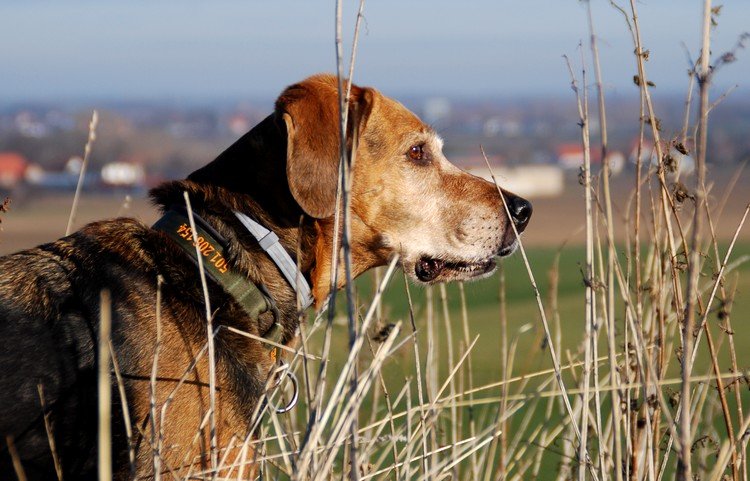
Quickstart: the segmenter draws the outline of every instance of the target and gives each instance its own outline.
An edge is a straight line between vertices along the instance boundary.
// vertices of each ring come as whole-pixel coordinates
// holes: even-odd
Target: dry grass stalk
[[[686,298],[685,317],[682,334],[684,355],[682,361],[683,382],[681,396],[683,408],[680,418],[680,431],[682,447],[678,465],[677,479],[681,481],[692,480],[691,448],[692,448],[691,414],[689,406],[691,392],[689,379],[693,365],[691,353],[694,340],[696,311],[698,303],[698,278],[702,264],[700,252],[705,196],[705,151],[707,144],[708,104],[708,91],[711,79],[709,68],[710,52],[711,0],[704,0],[702,44],[700,69],[698,80],[700,93],[696,165],[697,170],[695,195],[696,201],[688,267],[688,280]],[[735,471],[735,481],[737,480],[737,472]],[[736,454],[734,458],[736,467]]]
[[[111,293],[107,290],[102,290],[100,296],[100,317],[98,351],[98,480],[103,481],[110,481],[112,477],[111,396],[110,369],[110,352],[109,348],[112,319],[112,312]]]
[[[351,280],[351,258],[348,240],[349,238],[347,218],[347,193],[350,188],[347,168],[352,166],[347,162],[346,141],[346,126],[348,118],[348,101],[354,70],[359,33],[364,5],[364,1],[360,0],[352,48],[349,73],[349,81],[346,87],[346,95],[344,95],[342,31],[342,9],[341,0],[336,0],[335,33],[336,59],[338,84],[340,149],[339,178],[337,185],[336,206],[334,213],[334,223],[329,298],[328,325],[324,344],[323,357],[324,361],[319,368],[317,387],[315,394],[316,403],[309,416],[307,429],[303,443],[307,441],[322,411],[323,395],[326,386],[327,364],[328,355],[330,351],[330,338],[335,311],[335,303],[338,281],[340,248],[344,248],[345,271],[348,280]],[[352,340],[352,334],[355,330],[355,318],[352,310],[353,302],[352,282],[348,282],[346,286],[348,318],[350,329],[350,344]],[[344,209],[344,221],[342,245],[339,245],[341,226],[341,209],[343,203]],[[356,377],[352,377],[352,387],[356,381]],[[313,458],[313,465],[317,464]]]
[[[42,410],[45,428],[53,460],[56,475],[58,480],[62,481],[63,477],[63,473],[61,463],[58,455],[51,421],[45,398],[43,384],[40,382],[37,386]]]
[[[407,297],[409,309],[409,316],[412,329],[412,336],[414,351],[415,366],[417,379],[416,379],[418,398],[420,408],[425,405],[425,395],[423,392],[423,385],[424,381],[421,370],[421,359],[419,353],[419,345],[417,337],[417,330],[412,299],[407,279],[404,275],[404,280],[405,292]],[[423,473],[427,472],[429,468],[428,463],[428,441],[427,436],[423,435],[421,439],[422,451],[422,465]],[[420,411],[420,424],[418,428],[422,430],[423,433],[426,432],[425,426],[427,413],[422,408]],[[412,439],[413,436],[410,432],[409,439]]]
[[[183,193],[194,245],[196,250],[196,256],[198,260],[198,266],[204,298],[206,321],[206,330],[208,353],[209,375],[209,410],[208,415],[210,438],[210,461],[212,470],[215,472],[218,462],[217,443],[216,420],[216,370],[213,319],[206,275],[203,263],[203,257],[199,249],[198,235],[195,223],[191,204],[187,190]]]
[[[593,336],[596,309],[594,289],[596,284],[593,268],[594,241],[591,171],[591,154],[588,105],[588,92],[586,78],[585,60],[581,49],[582,82],[583,90],[581,95],[569,59],[565,57],[571,78],[571,85],[576,96],[583,149],[582,183],[585,197],[586,255],[584,276],[585,292],[584,345],[585,358],[582,377],[583,389],[581,416],[581,439],[579,444],[578,459],[586,459],[587,451],[590,400],[589,393],[591,369],[592,343],[596,342]],[[584,481],[586,470],[578,469],[578,476],[580,481]]]
[[[598,112],[602,162],[601,181],[603,192],[607,233],[608,238],[614,238],[614,223],[610,185],[610,160],[608,154],[608,134],[605,98],[597,39],[594,29],[594,23],[590,1],[587,1],[587,13],[590,36],[590,45],[596,81],[598,104]],[[606,274],[605,299],[604,323],[608,330],[608,345],[610,360],[610,373],[614,382],[618,382],[618,376],[614,375],[616,369],[614,352],[616,348],[615,341],[615,315],[614,264],[616,256],[616,251],[608,247],[606,270],[600,265],[600,272]],[[612,394],[610,403],[611,409],[612,451],[614,455],[612,473],[616,481],[622,481],[622,470],[618,468],[622,465],[621,422],[620,400],[619,391],[615,390]],[[601,407],[601,401],[597,397],[596,406]],[[600,456],[604,456],[604,450],[600,448]],[[600,466],[604,466],[603,460],[600,459]],[[596,383],[599,375],[595,375]],[[602,416],[599,408],[598,415]]]
[[[161,477],[161,458],[160,454],[162,442],[162,437],[159,435],[160,431],[157,425],[157,385],[158,363],[162,340],[161,339],[162,332],[161,313],[162,290],[163,279],[160,274],[157,278],[156,313],[156,338],[154,342],[152,368],[150,382],[150,414],[151,434],[150,441],[151,443],[154,481],[160,481]]]
[[[452,325],[450,315],[446,285],[442,282],[439,286],[439,290],[446,337],[447,358],[449,366],[455,366],[454,361],[454,356],[452,330]],[[451,406],[450,418],[455,421],[450,423],[450,427],[446,431],[450,433],[449,444],[454,446],[458,440],[458,412],[455,406]],[[451,377],[449,385],[451,396],[455,395],[456,391],[453,377]],[[453,449],[452,456],[457,456],[457,450]],[[453,474],[454,480],[458,473],[456,470]]]
[[[84,156],[80,168],[79,175],[70,214],[66,228],[65,235],[71,234],[75,220],[78,205],[85,177],[86,169],[88,164],[91,151],[93,144],[96,139],[96,130],[98,123],[98,112],[94,109],[89,126],[87,141],[84,148]]]
[[[131,478],[135,477],[136,470],[135,459],[135,448],[133,440],[132,424],[127,400],[125,386],[114,349],[110,338],[109,347],[110,357],[118,389],[120,405],[123,412],[123,419],[128,449],[128,458]]]
[[[463,338],[464,346],[468,346],[470,341],[469,321],[469,317],[466,296],[463,281],[458,284],[460,297]],[[473,388],[474,369],[471,356],[467,358],[467,388],[470,392]],[[468,413],[469,419],[469,432],[471,437],[476,437],[476,422],[473,408],[469,407]],[[473,479],[480,479],[479,471],[480,467],[476,454],[472,454],[471,461],[472,473]],[[469,402],[472,403],[474,399],[473,394],[469,394]],[[499,427],[502,434],[505,425]],[[492,441],[496,444],[497,437]],[[502,363],[503,367],[505,363],[503,359]]]
[[[511,372],[509,364],[507,327],[506,293],[504,265],[501,260],[498,264],[498,276],[499,280],[498,289],[500,336],[500,355],[501,373],[503,386],[501,392],[502,400],[497,409],[494,423],[499,427],[500,435],[492,440],[485,462],[484,481],[489,481],[493,471],[493,464],[498,443],[500,446],[500,450],[496,475],[497,479],[505,479],[507,471],[507,441],[508,435],[507,420],[502,414],[507,411],[508,404],[507,400],[509,384],[508,380]],[[469,385],[470,400],[473,404],[474,398],[473,387]],[[476,435],[474,429],[471,430],[472,437]],[[464,297],[463,285],[461,291],[463,301]],[[476,475],[474,479],[480,479]]]
[[[349,347],[352,348],[357,336],[357,329],[354,308],[353,282],[351,267],[351,248],[349,240],[351,236],[350,200],[351,182],[351,170],[356,149],[353,145],[351,152],[351,158],[347,158],[347,144],[346,139],[348,110],[349,102],[348,94],[352,79],[349,78],[346,94],[344,91],[342,33],[342,0],[336,0],[336,58],[338,87],[337,92],[339,104],[339,135],[340,173],[341,178],[339,183],[343,205],[343,231],[342,244],[344,260],[346,303],[349,334]],[[356,445],[356,436],[357,416],[354,412],[355,421],[352,425],[352,440],[349,451],[350,461],[350,474],[352,481],[358,481],[358,467]],[[357,391],[357,374],[355,365],[351,375],[350,384],[350,395]],[[353,142],[356,142],[356,133],[353,137]],[[338,250],[335,254],[338,258]]]
[[[20,458],[18,451],[16,447],[12,436],[7,435],[5,439],[9,454],[11,458],[14,471],[18,480],[19,481],[26,481],[27,477]]]

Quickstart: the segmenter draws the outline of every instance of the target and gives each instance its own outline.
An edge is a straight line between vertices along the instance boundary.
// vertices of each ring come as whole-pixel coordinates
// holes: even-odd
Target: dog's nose
[[[532,205],[529,201],[517,196],[507,196],[509,211],[519,233],[523,231],[527,226],[533,211]]]

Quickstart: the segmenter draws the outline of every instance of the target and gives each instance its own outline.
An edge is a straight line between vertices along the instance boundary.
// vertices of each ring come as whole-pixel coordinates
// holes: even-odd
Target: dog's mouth
[[[494,256],[478,261],[452,261],[426,256],[422,256],[414,265],[414,274],[419,281],[426,283],[441,281],[470,280],[483,277],[492,273],[496,267],[496,261]],[[518,240],[514,241],[500,249],[496,256],[503,257],[511,255],[518,248]]]
[[[427,257],[422,257],[415,265],[414,269],[416,277],[421,281],[426,283],[435,281],[439,278],[446,280],[452,280],[471,279],[488,273],[494,270],[496,266],[494,258],[491,258],[476,262],[451,262],[439,259]]]

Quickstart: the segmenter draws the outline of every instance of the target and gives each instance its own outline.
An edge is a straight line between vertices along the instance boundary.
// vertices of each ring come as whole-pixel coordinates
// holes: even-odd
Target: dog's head
[[[351,193],[353,258],[363,269],[387,262],[389,256],[398,251],[408,276],[425,283],[482,278],[495,269],[494,257],[512,254],[517,244],[517,236],[526,228],[533,210],[529,202],[507,191],[500,192],[495,184],[464,172],[450,163],[442,153],[443,142],[433,129],[399,103],[370,88],[352,87],[348,107],[347,149],[351,152],[354,162]],[[339,115],[338,84],[335,75],[318,75],[287,88],[276,102],[276,118],[285,125],[287,136],[286,171],[290,192],[304,212],[315,219],[328,219],[334,214],[339,165]]]

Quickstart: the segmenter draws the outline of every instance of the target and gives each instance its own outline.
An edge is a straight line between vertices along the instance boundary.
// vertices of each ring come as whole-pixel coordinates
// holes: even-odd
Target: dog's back
[[[106,288],[111,294],[112,329],[111,340],[125,392],[133,433],[132,445],[137,475],[150,475],[152,464],[149,437],[142,434],[150,417],[150,377],[156,334],[157,276],[163,276],[161,313],[164,355],[159,365],[157,404],[162,405],[205,342],[205,324],[202,292],[191,260],[164,235],[133,219],[122,218],[93,223],[58,241],[0,258],[0,435],[6,444],[0,451],[0,479],[14,479],[13,454],[18,458],[28,480],[57,479],[55,457],[65,479],[81,480],[97,478],[98,401],[97,364],[101,291]],[[163,459],[176,467],[186,457],[198,456],[198,466],[203,462],[204,446],[192,444],[208,405],[207,392],[207,365],[204,358],[189,375],[185,386],[176,393],[166,420],[158,418],[164,432]],[[219,435],[246,432],[246,419],[253,406],[248,400],[254,402],[260,394],[254,370],[247,375],[235,365],[243,355],[258,356],[239,335],[230,340],[220,339],[216,355],[220,381],[230,374],[241,395],[228,388],[217,394],[217,408],[225,421],[219,428]],[[129,452],[118,380],[111,374],[111,440],[115,479],[127,479],[130,474]],[[209,285],[210,296],[221,309],[216,321],[229,326],[238,315],[238,307],[228,306],[219,286]]]
[[[94,476],[96,464],[96,429],[97,423],[96,378],[97,366],[95,355],[98,336],[98,297],[101,288],[114,289],[113,279],[132,277],[133,264],[127,267],[130,271],[126,277],[117,271],[125,268],[124,259],[117,263],[116,242],[133,243],[144,227],[134,221],[111,221],[94,224],[67,238],[0,258],[0,348],[0,393],[0,431],[5,445],[0,453],[0,473],[12,473],[12,449],[29,479],[56,479],[51,440],[65,479],[84,479]],[[116,426],[114,441],[119,444],[120,426]],[[123,417],[113,415],[112,420],[117,425]]]

